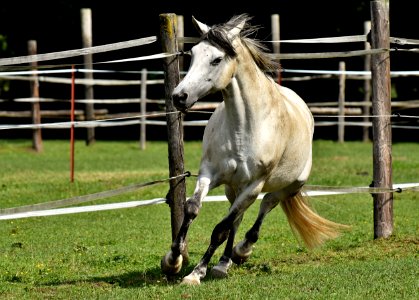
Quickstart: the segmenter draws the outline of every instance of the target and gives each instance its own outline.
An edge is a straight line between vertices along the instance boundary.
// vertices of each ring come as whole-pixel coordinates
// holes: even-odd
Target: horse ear
[[[201,22],[200,22],[193,17],[195,16],[192,16],[192,21],[196,29],[197,29],[201,36],[202,35],[206,34],[209,30],[211,28],[207,25]]]
[[[231,29],[228,33],[229,37],[232,38],[233,38],[239,35],[242,29],[244,28],[246,21],[242,21],[241,23]]]

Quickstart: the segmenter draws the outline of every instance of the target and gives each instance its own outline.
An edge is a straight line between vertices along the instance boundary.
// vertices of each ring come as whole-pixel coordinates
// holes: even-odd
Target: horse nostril
[[[188,98],[188,94],[186,93],[177,93],[179,94],[174,94],[172,95],[172,99],[175,105],[179,105],[184,106],[186,103],[186,99]]]

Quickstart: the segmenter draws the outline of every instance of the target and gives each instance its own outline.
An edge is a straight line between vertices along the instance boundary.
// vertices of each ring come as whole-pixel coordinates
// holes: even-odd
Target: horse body
[[[252,96],[254,100],[250,102],[241,98],[241,93],[235,98],[240,98],[235,104],[229,103],[230,99],[224,96],[224,102],[220,104],[210,119],[204,133],[203,154],[200,171],[200,175],[212,178],[210,189],[222,184],[238,187],[248,184],[258,178],[264,178],[262,192],[271,192],[285,187],[298,180],[304,183],[308,176],[311,165],[311,140],[313,132],[313,121],[306,105],[296,94],[283,87],[276,85],[269,97],[262,95]],[[246,107],[248,102],[254,106],[257,101],[258,109]],[[289,96],[296,97],[290,101]],[[241,107],[238,112],[237,107]]]
[[[190,274],[183,279],[184,283],[199,284],[201,279],[205,277],[208,264],[215,251],[223,242],[227,241],[223,255],[218,264],[211,269],[214,276],[225,277],[232,262],[239,264],[247,260],[251,253],[253,245],[259,237],[259,230],[266,215],[280,203],[293,230],[298,233],[309,247],[320,245],[325,239],[337,236],[339,225],[317,215],[309,208],[301,194],[301,189],[309,176],[312,163],[312,143],[314,124],[311,113],[304,101],[294,91],[276,84],[261,67],[275,66],[261,50],[261,45],[246,38],[247,15],[241,15],[232,18],[228,23],[211,28],[193,18],[193,21],[203,37],[201,42],[193,47],[191,65],[185,77],[173,91],[173,100],[176,107],[185,113],[198,99],[220,90],[224,101],[216,108],[204,131],[202,157],[195,192],[185,205],[185,217],[178,235],[172,245],[171,250],[162,258],[162,270],[168,274],[178,273],[182,265],[181,251],[190,225],[199,212],[202,201],[211,189],[221,185],[225,186],[226,195],[231,204],[229,211],[212,232],[210,245],[201,260]],[[243,240],[233,247],[235,235],[246,210],[262,192],[266,193],[260,205],[260,209],[256,221]]]

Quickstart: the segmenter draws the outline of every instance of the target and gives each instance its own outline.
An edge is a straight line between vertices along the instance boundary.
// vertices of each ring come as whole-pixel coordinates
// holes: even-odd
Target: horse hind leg
[[[305,245],[310,249],[317,247],[323,244],[326,240],[338,237],[342,230],[350,228],[349,226],[330,221],[320,216],[310,208],[307,197],[303,196],[301,189],[296,192],[280,192],[266,194],[262,201],[257,219],[251,229],[246,233],[245,238],[234,247],[232,258],[233,262],[237,264],[243,264],[251,255],[253,246],[259,238],[259,233],[263,220],[270,211],[280,203],[283,210],[294,233],[301,238]]]

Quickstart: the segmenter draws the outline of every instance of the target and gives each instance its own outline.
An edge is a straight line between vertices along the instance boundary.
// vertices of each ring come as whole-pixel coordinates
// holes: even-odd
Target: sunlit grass
[[[307,251],[293,235],[281,210],[277,208],[268,215],[262,227],[261,235],[248,262],[240,266],[233,266],[227,279],[217,280],[208,275],[199,287],[179,286],[182,276],[186,275],[200,259],[208,245],[212,229],[227,211],[228,202],[204,203],[200,214],[191,227],[188,237],[190,263],[174,278],[169,280],[160,272],[160,260],[171,244],[170,211],[167,204],[163,204],[126,209],[0,221],[0,297],[6,299],[334,299],[417,299],[419,271],[417,261],[419,238],[418,215],[418,194],[409,190],[394,194],[394,233],[390,238],[373,240],[373,209],[372,196],[367,193],[312,197],[313,205],[322,216],[340,223],[351,225],[351,231],[313,251]],[[68,141],[44,141],[44,152],[36,153],[30,150],[30,141],[0,141],[0,207],[4,208],[57,200],[119,188],[132,184],[168,178],[167,144],[163,142],[149,142],[145,151],[140,150],[137,142],[98,142],[88,147],[82,142],[76,143],[75,182],[70,182]],[[316,141],[313,150],[313,169],[309,184],[336,186],[368,186],[372,179],[372,145],[358,142],[337,143],[329,141]],[[393,144],[393,179],[394,183],[417,182],[419,166],[419,143]],[[95,204],[166,197],[169,185],[165,182],[114,197],[94,201],[86,204]],[[200,142],[186,142],[185,147],[185,169],[196,174],[199,164]],[[255,221],[258,208],[258,202],[248,210],[238,233],[239,240]],[[193,192],[195,177],[187,178],[188,195]],[[216,263],[223,250],[220,246],[209,266]],[[221,188],[213,193],[221,194]]]

